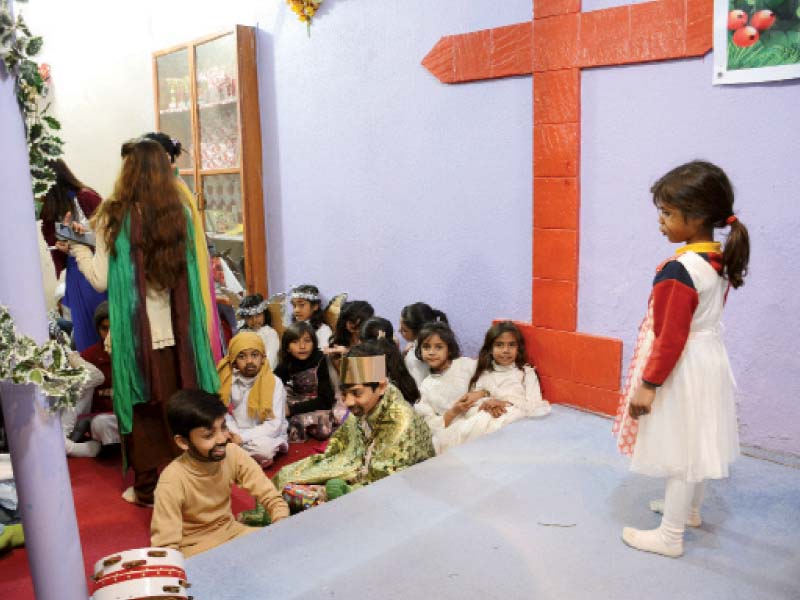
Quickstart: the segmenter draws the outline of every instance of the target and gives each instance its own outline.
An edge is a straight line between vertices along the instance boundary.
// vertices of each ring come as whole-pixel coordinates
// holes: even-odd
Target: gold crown
[[[357,357],[344,357],[341,363],[340,372],[341,382],[344,384],[356,384],[379,383],[386,379],[386,363],[384,354],[379,356]]]

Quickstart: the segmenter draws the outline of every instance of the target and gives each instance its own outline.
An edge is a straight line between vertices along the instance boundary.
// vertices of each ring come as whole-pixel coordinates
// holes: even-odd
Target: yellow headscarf
[[[239,333],[231,339],[228,350],[228,354],[220,360],[217,366],[220,382],[219,394],[224,404],[228,406],[230,402],[231,390],[236,358],[241,351],[255,349],[265,355],[264,344],[260,336],[255,333],[246,331]],[[248,413],[251,418],[256,418],[263,421],[275,418],[272,405],[275,383],[275,378],[270,363],[265,357],[263,365],[256,378],[255,382],[248,395]]]

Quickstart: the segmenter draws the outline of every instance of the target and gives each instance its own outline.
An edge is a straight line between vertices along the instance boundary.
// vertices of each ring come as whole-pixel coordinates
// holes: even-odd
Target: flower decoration
[[[47,63],[40,64],[38,69],[40,76],[45,83],[49,82],[50,76],[51,66]]]
[[[323,0],[286,0],[291,9],[298,17],[299,21],[306,23],[309,34],[310,36],[310,28],[312,20],[319,8]]]
[[[76,405],[81,389],[88,379],[88,371],[82,366],[73,366],[69,359],[70,350],[63,344],[51,339],[39,347],[31,337],[18,334],[13,319],[5,306],[0,305],[0,381],[8,381],[15,384],[37,384],[50,399],[50,410],[55,411],[65,408],[71,408]]]

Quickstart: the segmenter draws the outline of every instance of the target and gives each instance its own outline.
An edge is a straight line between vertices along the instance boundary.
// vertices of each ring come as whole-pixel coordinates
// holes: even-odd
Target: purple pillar
[[[88,592],[60,421],[46,409],[46,399],[35,386],[1,382],[0,393],[22,516],[30,567],[37,600],[86,600]],[[14,81],[0,65],[0,200],[3,205],[3,232],[0,236],[0,303],[7,306],[20,332],[32,336],[39,344],[47,339],[46,313],[25,137],[21,115],[14,94]]]

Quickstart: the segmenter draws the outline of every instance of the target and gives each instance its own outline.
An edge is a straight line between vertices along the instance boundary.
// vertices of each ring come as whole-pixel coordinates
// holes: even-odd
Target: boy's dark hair
[[[709,162],[699,160],[695,160],[676,167],[656,181],[651,188],[654,204],[666,203],[680,210],[686,218],[701,218],[705,227],[712,229],[730,227],[730,232],[724,245],[722,258],[723,272],[732,287],[737,288],[743,285],[749,262],[749,237],[748,230],[736,216],[731,223],[727,222],[729,218],[734,217],[734,195],[733,188],[727,176],[721,168]]]
[[[429,322],[423,326],[418,335],[415,351],[415,356],[422,361],[422,346],[426,339],[437,334],[448,347],[448,360],[455,360],[461,356],[460,349],[455,334],[447,323],[443,322]]]
[[[420,398],[420,393],[415,381],[409,372],[397,345],[391,338],[385,337],[363,341],[351,348],[347,354],[348,357],[373,356],[384,355],[386,360],[386,369],[388,378],[399,389],[406,401],[412,404],[416,403]]]
[[[488,370],[492,370],[492,351],[495,340],[505,333],[511,333],[515,337],[518,347],[517,356],[515,362],[517,368],[521,369],[528,363],[527,358],[525,342],[523,337],[520,331],[514,323],[510,321],[502,321],[492,325],[487,332],[482,346],[480,350],[474,375],[471,379],[468,388],[471,390],[481,375]]]
[[[352,344],[352,335],[347,328],[347,322],[360,328],[362,324],[374,315],[374,309],[369,302],[360,300],[346,302],[343,304],[338,318],[335,331],[330,344],[348,347]]]
[[[179,435],[188,440],[191,429],[198,428],[211,428],[217,419],[226,415],[228,411],[218,395],[201,390],[189,389],[176,392],[167,402],[167,420],[174,435]]]
[[[318,351],[318,340],[313,326],[308,322],[301,321],[293,323],[287,327],[282,336],[279,357],[279,365],[290,365],[295,359],[289,352],[289,344],[300,339],[307,332],[310,336],[313,344],[312,355]]]
[[[425,324],[431,322],[441,322],[446,323],[448,322],[446,314],[439,310],[434,309],[426,303],[418,302],[405,306],[401,311],[401,319],[405,324],[416,336]]]
[[[307,320],[312,326],[315,331],[322,325],[324,324],[324,317],[322,309],[322,301],[319,289],[317,286],[309,284],[304,284],[292,288],[289,301],[291,304],[291,293],[297,293],[313,295],[318,297],[318,300],[307,300],[312,306],[313,311],[311,317]],[[297,322],[294,316],[292,317],[293,322]]]
[[[244,309],[246,310],[255,307],[264,302],[264,297],[259,293],[256,294],[245,296],[241,301],[239,305],[239,310]],[[272,327],[272,316],[268,307],[267,306],[261,314],[264,316],[264,324]],[[242,319],[246,318],[243,314]]]

